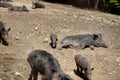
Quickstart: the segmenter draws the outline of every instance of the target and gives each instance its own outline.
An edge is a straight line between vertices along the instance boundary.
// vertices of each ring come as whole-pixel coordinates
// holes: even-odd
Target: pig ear
[[[91,70],[94,70],[94,68],[91,68]]]
[[[87,70],[87,68],[84,69]]]
[[[97,40],[99,36],[97,34],[93,34],[93,40]]]

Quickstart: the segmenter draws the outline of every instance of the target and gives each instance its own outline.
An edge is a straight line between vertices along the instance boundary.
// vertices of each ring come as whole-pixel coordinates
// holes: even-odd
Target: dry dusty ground
[[[20,5],[25,4],[30,10],[30,12],[8,12],[8,10],[4,8],[0,8],[0,20],[4,22],[7,26],[11,28],[10,35],[9,33],[8,41],[10,42],[9,46],[5,46],[1,44],[0,45],[0,80],[27,80],[29,76],[30,72],[30,67],[27,61],[28,54],[33,50],[38,49],[42,49],[46,50],[55,56],[58,60],[64,72],[68,74],[75,80],[84,80],[75,74],[73,70],[77,68],[76,67],[74,60],[74,56],[77,54],[81,54],[88,58],[88,59],[91,63],[91,66],[95,68],[92,75],[93,80],[120,80],[120,27],[120,16],[100,12],[96,11],[92,11],[81,9],[76,8],[68,5],[56,4],[44,2],[41,3],[44,3],[46,8],[44,9],[40,9],[32,10],[31,7],[31,2],[28,0],[14,0],[14,4]],[[88,48],[83,50],[66,49],[60,50],[56,49],[52,49],[49,45],[50,42],[49,35],[52,32],[56,32],[58,36],[59,41],[58,42],[58,47],[60,44],[60,40],[64,37],[69,35],[86,34],[101,33],[103,36],[104,41],[108,44],[109,48],[95,48],[95,50],[92,50]],[[16,76],[16,72],[20,73],[23,76]],[[35,28],[39,28],[36,31]],[[39,75],[39,80],[40,80],[40,76]]]

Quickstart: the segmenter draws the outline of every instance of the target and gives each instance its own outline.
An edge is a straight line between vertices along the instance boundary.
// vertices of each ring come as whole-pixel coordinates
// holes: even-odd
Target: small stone
[[[120,64],[117,65],[120,66]]]
[[[18,35],[15,39],[15,40],[19,40],[19,36]]]
[[[50,20],[52,20],[52,18],[47,18]]]
[[[64,19],[64,21],[67,21],[67,19]]]
[[[72,15],[76,18],[78,17],[76,15]]]
[[[66,12],[64,12],[64,14],[69,14]]]
[[[109,58],[104,58],[102,59],[107,60]]]
[[[120,62],[120,58],[119,56],[116,60],[116,62]]]
[[[113,73],[109,72],[110,75]]]
[[[20,77],[24,76],[20,73],[18,72],[15,72],[16,77],[17,76],[22,76]]]
[[[43,42],[46,43],[48,43],[48,38],[45,38]]]
[[[110,21],[113,22],[117,22],[114,20]]]
[[[37,27],[35,27],[34,30],[36,31],[40,28]]]

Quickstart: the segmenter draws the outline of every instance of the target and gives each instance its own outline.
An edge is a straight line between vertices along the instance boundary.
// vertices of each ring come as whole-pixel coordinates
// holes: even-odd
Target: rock
[[[110,75],[113,75],[111,74],[113,73],[109,72]]]
[[[120,66],[120,64],[117,65]]]
[[[64,12],[64,14],[68,14],[68,12]]]
[[[64,19],[64,21],[67,21],[67,19]]]
[[[21,73],[17,72],[14,73],[16,74],[14,75],[23,77],[23,75]]]
[[[77,18],[77,15],[73,15],[74,18]]]
[[[120,62],[120,58],[119,56],[116,60],[116,62]]]
[[[43,42],[46,43],[48,43],[48,38],[45,38]]]
[[[19,40],[19,36],[17,36],[16,35],[15,40]]]
[[[109,58],[103,58],[103,60],[107,60]]]
[[[37,27],[35,27],[34,30],[36,31],[40,28]]]

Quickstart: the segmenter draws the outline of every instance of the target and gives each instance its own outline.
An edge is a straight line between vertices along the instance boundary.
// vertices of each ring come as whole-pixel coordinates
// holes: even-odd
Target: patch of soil
[[[27,61],[28,54],[33,50],[38,49],[42,49],[46,50],[55,56],[58,60],[61,66],[61,67],[65,73],[70,75],[73,79],[74,80],[84,80],[78,76],[73,71],[77,69],[75,64],[74,57],[77,54],[81,54],[88,58],[88,59],[91,63],[91,67],[95,68],[92,75],[93,80],[119,80],[120,78],[120,37],[119,39],[120,31],[120,16],[106,13],[104,13],[97,11],[92,11],[76,8],[72,6],[54,3],[40,2],[45,5],[45,9],[31,9],[31,1],[27,0],[13,0],[15,1],[11,4],[20,4],[18,5],[24,4],[27,6],[30,11],[31,12],[18,12],[14,11],[9,13],[8,9],[2,8],[0,6],[0,21],[4,22],[6,26],[11,28],[8,39],[6,39],[10,42],[9,46],[5,46],[1,44],[0,45],[0,78],[3,80],[27,80],[29,76],[31,70],[29,65]],[[60,42],[63,37],[71,35],[86,34],[94,34],[92,33],[102,34],[104,40],[109,47],[107,48],[96,48],[92,51],[89,47],[83,50],[76,50],[68,48],[68,49],[59,50],[57,49],[60,45]],[[58,37],[58,45],[56,49],[52,49],[49,45],[50,41],[49,37],[51,32],[56,32]],[[24,76],[17,76],[15,72],[19,72],[19,73]],[[40,74],[38,80],[42,80]]]

